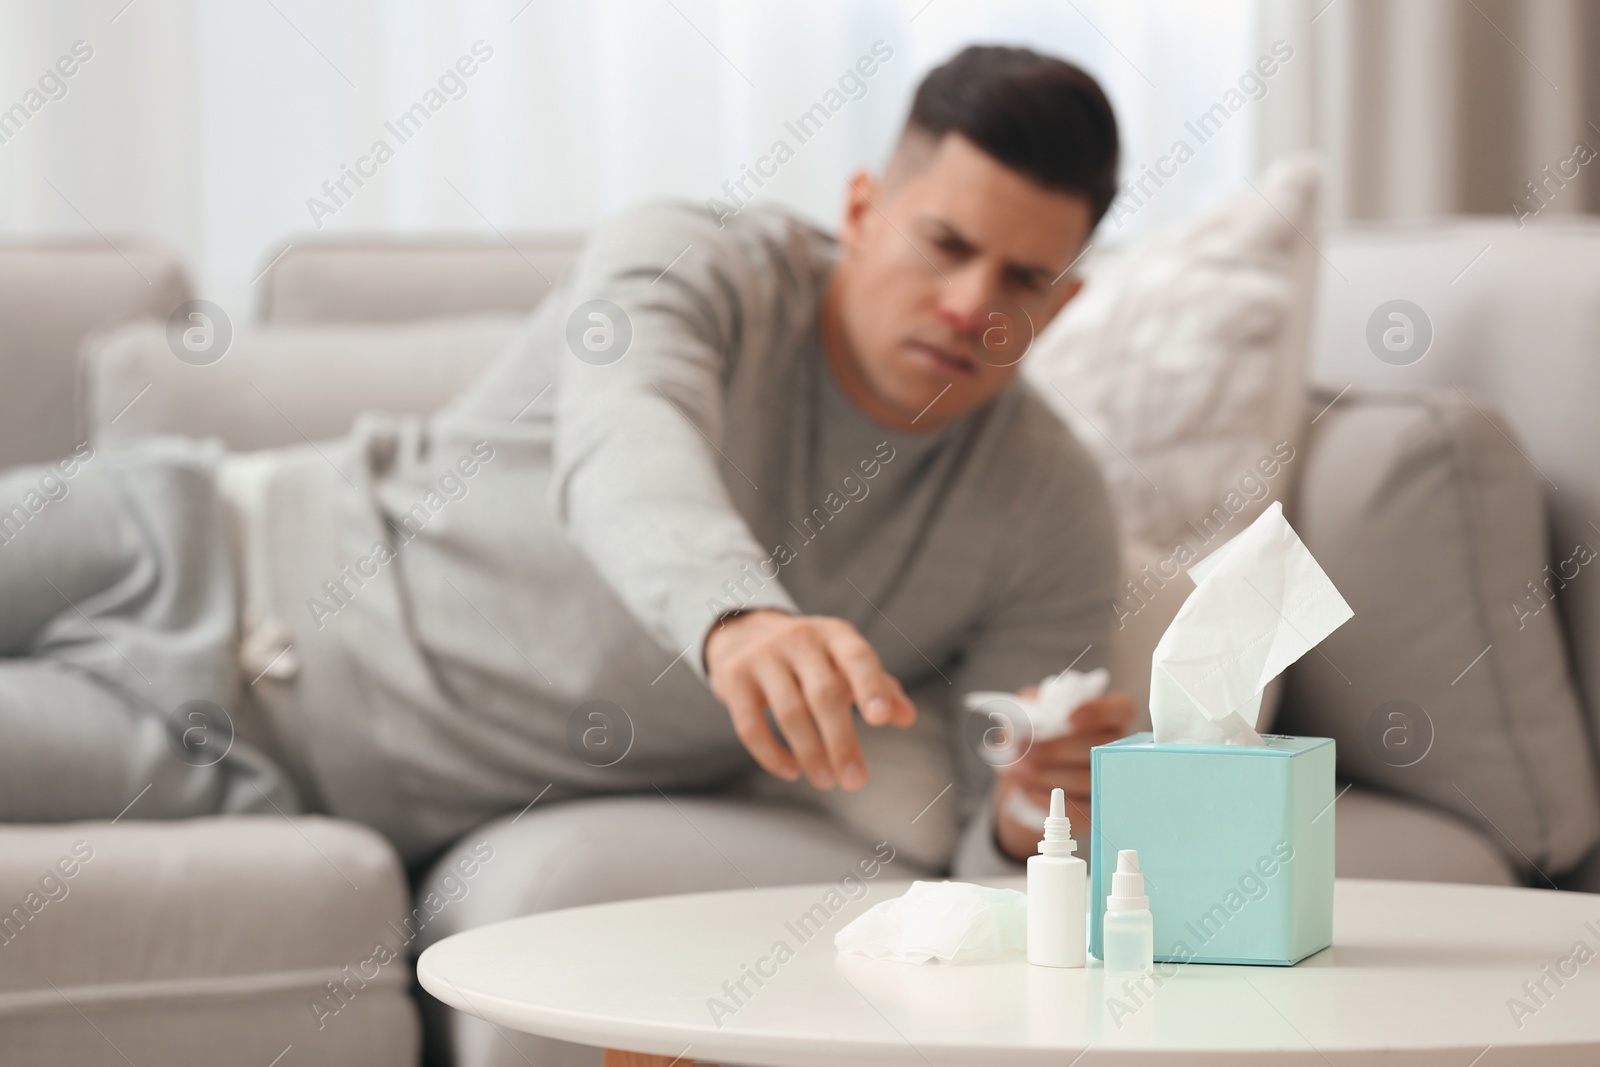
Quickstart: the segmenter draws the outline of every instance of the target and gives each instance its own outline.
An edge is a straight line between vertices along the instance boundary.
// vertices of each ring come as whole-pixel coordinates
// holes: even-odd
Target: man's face
[[[1080,282],[1062,273],[1077,257],[1091,231],[1091,207],[1084,197],[1047,189],[992,159],[964,137],[952,134],[921,150],[925,157],[889,189],[864,173],[853,178],[840,237],[842,256],[831,285],[823,320],[830,362],[845,391],[871,418],[907,430],[931,430],[995,397],[1018,372],[1027,345],[1077,291]]]

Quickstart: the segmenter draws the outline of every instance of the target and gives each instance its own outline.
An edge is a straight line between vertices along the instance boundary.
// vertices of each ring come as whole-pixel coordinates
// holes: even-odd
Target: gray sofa
[[[1600,721],[1600,580],[1582,570],[1544,612],[1488,611],[1584,541],[1600,546],[1600,474],[1593,466],[1600,373],[1589,352],[1600,291],[1600,229],[1576,224],[1525,234],[1486,222],[1414,230],[1335,234],[1328,239],[1312,370],[1323,389],[1307,398],[1308,439],[1291,516],[1364,621],[1291,670],[1277,729],[1337,736],[1347,789],[1336,803],[1340,875],[1600,889],[1594,736]],[[531,911],[656,893],[833,880],[873,845],[818,811],[749,797],[648,795],[529,806],[471,833],[429,870],[406,872],[384,841],[360,826],[319,817],[138,821],[0,827],[0,907],[40,899],[0,940],[0,1042],[7,1063],[247,1063],[408,1064],[427,1059],[466,1066],[598,1063],[598,1052],[511,1033],[448,1010],[411,988],[410,958],[448,933]],[[140,251],[137,271],[103,246],[0,248],[1,463],[47,458],[87,435],[102,448],[152,432],[208,434],[248,449],[337,434],[360,408],[426,412],[489,360],[563,270],[572,242],[297,242],[261,277],[257,321],[233,308],[234,350],[209,368],[181,364],[165,351],[160,322],[191,293],[180,265],[156,251]],[[1397,296],[1431,309],[1433,350],[1410,367],[1381,364],[1363,341],[1372,308]],[[1430,749],[1410,764],[1383,741],[1393,700],[1424,711]],[[928,873],[904,853],[888,869],[902,878]],[[957,855],[956,873],[976,873],[970,841]],[[374,956],[378,944],[401,948],[392,961]]]

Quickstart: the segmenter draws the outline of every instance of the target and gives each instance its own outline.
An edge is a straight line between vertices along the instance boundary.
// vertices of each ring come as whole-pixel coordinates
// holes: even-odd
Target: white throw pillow
[[[1314,159],[1302,156],[1278,162],[1261,180],[1202,217],[1122,248],[1092,251],[1085,260],[1085,290],[1037,340],[1024,367],[1031,381],[1098,459],[1118,509],[1123,536],[1124,576],[1112,656],[1113,685],[1133,695],[1146,725],[1150,659],[1156,642],[1192,587],[1183,570],[1247,526],[1274,499],[1290,500],[1302,453],[1308,337],[1319,260],[1317,214],[1321,170]],[[1273,685],[1262,702],[1261,729],[1269,728],[1278,688]]]

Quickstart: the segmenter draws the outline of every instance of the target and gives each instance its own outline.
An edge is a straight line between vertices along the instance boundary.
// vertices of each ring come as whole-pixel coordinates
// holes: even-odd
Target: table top
[[[1382,1064],[1525,1065],[1600,1063],[1600,895],[1442,884],[1339,880],[1336,887],[1334,946],[1292,967],[1157,964],[1160,983],[1106,977],[1096,961],[1080,971],[1034,967],[1021,960],[987,964],[913,966],[836,954],[832,935],[867,907],[903,893],[909,883],[869,883],[848,902],[841,886],[816,885],[660,897],[548,912],[465,931],[427,949],[416,966],[421,984],[444,1003],[507,1027],[580,1043],[716,1062],[797,1067],[881,1064],[1053,1064],[1171,1064],[1179,1050],[1184,1064],[1350,1064],[1384,1052]],[[796,923],[819,903],[830,917],[820,931]],[[987,884],[1023,888],[1018,878]]]

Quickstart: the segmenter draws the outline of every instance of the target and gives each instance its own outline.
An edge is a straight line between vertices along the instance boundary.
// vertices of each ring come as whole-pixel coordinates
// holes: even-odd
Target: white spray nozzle
[[[1111,911],[1135,911],[1148,909],[1149,901],[1145,894],[1144,877],[1140,871],[1137,850],[1119,850],[1117,866],[1112,879],[1112,892],[1107,898],[1106,908]]]
[[[1052,791],[1049,813],[1044,822],[1044,838],[1039,842],[1038,851],[1043,855],[1055,857],[1067,857],[1072,855],[1078,848],[1071,836],[1071,823],[1065,812],[1065,798],[1063,789],[1055,787]]]

